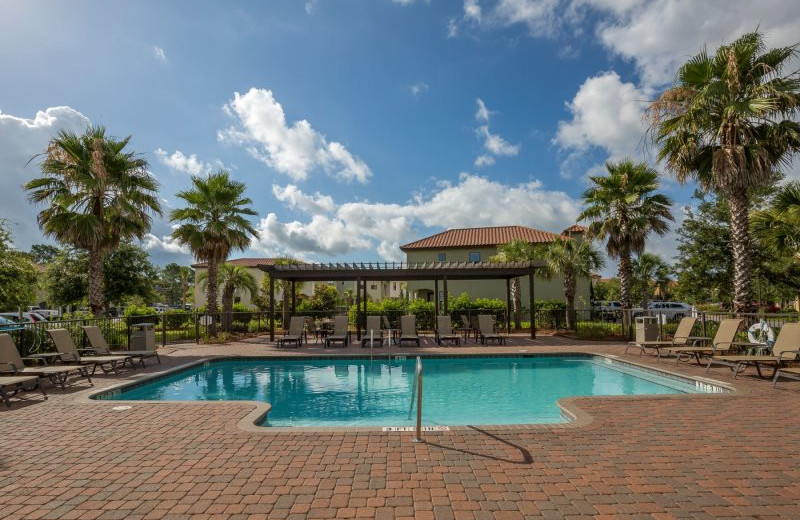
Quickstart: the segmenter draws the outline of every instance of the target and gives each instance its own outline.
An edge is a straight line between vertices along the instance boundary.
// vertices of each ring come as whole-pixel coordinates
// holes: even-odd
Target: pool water
[[[100,397],[115,400],[259,400],[273,405],[263,426],[412,426],[417,412],[408,417],[415,370],[415,357],[403,360],[336,359],[296,360],[229,360],[206,363],[135,387]],[[509,357],[423,358],[423,425],[460,425],[544,423],[566,422],[556,403],[558,399],[569,396],[592,396],[695,393],[711,390],[685,380],[675,379],[600,357]]]

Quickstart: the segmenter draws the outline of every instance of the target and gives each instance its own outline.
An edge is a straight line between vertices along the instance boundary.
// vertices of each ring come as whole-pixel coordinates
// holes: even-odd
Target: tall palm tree
[[[232,322],[232,317],[234,298],[237,292],[245,290],[249,292],[252,298],[256,297],[258,293],[258,286],[254,276],[248,271],[246,267],[235,265],[231,263],[223,263],[218,266],[217,283],[221,286],[222,300],[223,330],[229,330]],[[207,270],[198,276],[198,282],[207,287],[209,276]]]
[[[658,173],[645,163],[634,163],[630,158],[617,162],[606,162],[607,176],[589,177],[594,185],[584,192],[583,197],[586,207],[578,219],[589,221],[588,236],[594,238],[607,239],[606,250],[609,256],[619,260],[620,302],[624,309],[631,309],[631,289],[632,253],[642,254],[647,236],[652,231],[661,236],[669,230],[668,222],[673,220],[670,210],[671,201],[666,195],[655,193],[659,186]]]
[[[575,329],[575,298],[577,290],[577,278],[582,277],[588,277],[596,270],[604,267],[604,261],[598,251],[592,246],[591,242],[580,239],[573,239],[566,237],[559,237],[542,249],[542,257],[546,266],[546,276],[551,277],[559,274],[563,276],[564,292],[566,303],[566,323],[568,329]]]
[[[770,253],[781,256],[792,256],[797,257],[800,253],[800,182],[793,182],[782,187],[775,196],[768,207],[763,210],[755,212],[751,217],[752,231],[761,244],[763,244]]]
[[[492,262],[514,262],[534,260],[535,256],[535,247],[530,243],[521,239],[515,239],[508,243],[499,246],[497,254],[488,259]],[[510,288],[514,320],[516,329],[521,328],[521,292],[520,277],[512,278]]]
[[[289,304],[291,296],[292,286],[292,282],[288,280],[275,279],[275,288],[277,293],[281,295],[282,301],[282,322],[284,325],[288,324],[289,310]],[[270,279],[269,274],[265,274],[261,282],[263,295],[261,299],[266,309],[270,305],[269,296]],[[301,261],[290,257],[280,257],[273,260],[274,265],[290,265],[303,263]],[[296,298],[300,293],[305,284],[304,282],[295,282],[294,286]]]
[[[222,170],[206,177],[192,176],[192,189],[180,192],[176,195],[187,203],[187,207],[173,210],[170,215],[170,220],[179,224],[172,234],[173,239],[189,247],[196,259],[207,264],[208,278],[206,286],[207,312],[211,317],[209,332],[212,337],[216,335],[216,316],[218,312],[218,265],[226,260],[232,250],[244,250],[257,233],[245,216],[257,215],[255,211],[249,207],[251,199],[244,197],[245,184],[231,179],[227,171]]]
[[[669,282],[670,267],[657,255],[649,253],[643,253],[633,260],[632,265],[633,280],[636,294],[639,298],[639,301],[644,309],[647,303],[656,292],[663,297]]]
[[[159,184],[147,171],[147,161],[131,151],[125,151],[131,136],[120,140],[107,136],[104,127],[90,127],[81,135],[62,130],[50,142],[41,165],[42,177],[32,180],[25,185],[30,202],[47,204],[38,215],[38,222],[43,232],[61,242],[87,251],[89,256],[88,275],[89,308],[96,316],[101,313],[104,302],[103,275],[103,262],[106,255],[118,247],[122,240],[141,239],[150,230],[152,214],[160,214],[161,210],[157,192]]]
[[[751,190],[767,185],[773,178],[776,169],[789,162],[793,153],[800,149],[800,125],[795,121],[800,105],[800,78],[797,71],[783,75],[783,69],[797,57],[797,45],[766,50],[761,33],[753,32],[742,36],[729,45],[720,46],[712,57],[704,50],[691,59],[678,70],[675,85],[663,93],[651,106],[653,140],[660,148],[658,156],[681,183],[695,178],[703,189],[721,194],[728,199],[732,239],[734,311],[743,311],[752,301],[752,265],[748,216]]]

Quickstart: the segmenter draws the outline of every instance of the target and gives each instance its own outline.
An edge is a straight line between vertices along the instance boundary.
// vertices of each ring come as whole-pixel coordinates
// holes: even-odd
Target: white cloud
[[[410,85],[408,88],[411,93],[415,97],[425,92],[429,89],[429,85],[422,81],[420,81]]]
[[[257,225],[261,237],[253,242],[253,248],[269,254],[276,253],[299,255],[316,254],[333,257],[366,250],[371,248],[387,261],[397,261],[403,258],[398,245],[421,237],[424,228],[456,228],[482,226],[523,225],[557,232],[574,223],[579,213],[580,202],[561,191],[545,190],[539,181],[510,185],[463,172],[456,183],[440,182],[438,191],[429,196],[418,195],[405,204],[354,202],[342,204],[335,211],[325,215],[314,214],[308,222],[295,221],[283,223],[272,212]],[[289,200],[288,192],[298,200],[303,200],[303,193],[287,188],[278,190],[284,200]],[[337,207],[331,200],[331,207]]]
[[[394,4],[395,3],[403,6],[407,6],[410,5],[415,1],[413,0],[392,0]]]
[[[479,122],[483,122],[488,123],[490,118],[490,112],[482,99],[478,98],[477,101],[478,108],[475,114],[475,119],[479,121]]]
[[[566,105],[572,116],[572,120],[559,122],[557,133],[553,141],[564,149],[585,151],[592,147],[601,147],[613,157],[632,155],[637,151],[641,151],[647,124],[643,116],[650,96],[631,83],[623,83],[618,74],[612,71],[587,79],[581,86],[572,101]]]
[[[81,113],[67,106],[60,106],[38,111],[33,119],[22,118],[0,112],[0,183],[3,187],[0,197],[1,215],[9,218],[14,235],[15,245],[22,250],[27,250],[32,244],[44,241],[36,223],[36,215],[43,208],[28,203],[23,185],[34,178],[40,176],[39,160],[32,157],[46,151],[49,142],[61,129],[81,133],[91,124],[89,119]]]
[[[474,164],[477,167],[481,167],[494,165],[496,161],[494,157],[490,156],[491,155],[482,154],[475,159]]]
[[[471,20],[479,23],[482,18],[482,9],[477,0],[464,0],[463,11],[464,9],[464,18],[467,20]]]
[[[188,246],[180,244],[169,235],[165,235],[160,238],[152,233],[148,233],[143,240],[143,247],[149,251],[161,251],[172,254],[192,255]]]
[[[457,37],[459,33],[459,27],[457,18],[449,18],[447,26],[447,37],[450,39]]]
[[[154,152],[161,162],[172,169],[179,172],[189,174],[195,176],[203,174],[207,174],[212,170],[212,165],[199,160],[196,154],[192,154],[187,156],[179,150],[170,155],[164,150],[159,148]]]
[[[365,162],[351,154],[342,143],[327,140],[325,136],[315,130],[307,120],[300,120],[288,125],[281,104],[277,102],[270,90],[252,88],[243,95],[235,92],[234,99],[225,105],[225,110],[233,117],[237,118],[238,126],[233,126],[219,133],[219,138],[245,146],[249,153],[269,166],[297,181],[305,180],[313,171],[320,170],[339,179],[364,183],[373,175]]]
[[[292,209],[296,208],[307,213],[315,214],[320,213],[330,213],[336,208],[332,197],[317,192],[313,195],[306,195],[296,186],[290,184],[283,188],[279,185],[273,184],[272,189],[273,194],[277,200],[284,202]]]
[[[307,0],[305,4],[305,10],[308,15],[312,15],[314,12],[316,8],[318,1],[319,0]]]
[[[154,46],[152,50],[154,56],[158,61],[167,62],[167,60],[164,49],[158,46]]]

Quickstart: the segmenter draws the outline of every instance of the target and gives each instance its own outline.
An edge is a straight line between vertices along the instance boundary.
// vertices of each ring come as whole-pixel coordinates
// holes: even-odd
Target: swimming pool
[[[404,359],[293,359],[289,360],[245,359],[212,361],[128,388],[100,394],[97,398],[115,400],[255,400],[271,403],[272,408],[263,426],[412,426],[413,420],[408,415],[415,370],[415,357]],[[569,396],[647,395],[714,392],[718,388],[636,367],[600,356],[570,356],[424,358],[423,424],[427,426],[542,423],[567,422],[556,403],[558,399]]]

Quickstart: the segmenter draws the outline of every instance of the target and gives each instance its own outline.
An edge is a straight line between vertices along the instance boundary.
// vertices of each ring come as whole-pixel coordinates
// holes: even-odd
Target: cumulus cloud
[[[336,206],[333,200],[324,207],[334,209],[324,214],[315,213],[313,204],[306,206],[306,211],[312,215],[309,221],[280,222],[276,214],[270,213],[258,224],[259,238],[252,243],[253,248],[269,254],[292,254],[298,256],[313,254],[334,257],[372,249],[386,261],[398,261],[405,258],[398,246],[421,236],[425,229],[439,229],[483,226],[524,225],[557,232],[573,223],[579,214],[580,202],[563,192],[545,189],[540,182],[534,181],[513,185],[505,184],[472,174],[462,173],[457,183],[441,182],[437,191],[428,196],[418,195],[404,204],[352,202]],[[280,200],[303,200],[307,197],[294,186],[277,189]],[[312,199],[319,198],[317,193]]]
[[[476,158],[474,165],[478,167],[491,165],[495,163],[495,157],[500,156],[514,156],[518,154],[520,146],[511,144],[500,135],[491,133],[489,126],[489,121],[492,114],[482,99],[478,98],[477,101],[478,108],[475,114],[475,119],[482,124],[476,130],[477,135],[482,139],[484,149],[490,154],[483,154]]]
[[[610,71],[587,79],[581,86],[573,99],[566,106],[572,116],[572,120],[560,122],[553,142],[563,148],[582,152],[592,147],[600,147],[616,158],[631,154],[642,149],[642,142],[647,126],[643,116],[651,95],[630,83],[623,82],[616,72]]]
[[[165,150],[158,148],[155,152],[156,155],[163,164],[176,171],[196,176],[197,175],[209,173],[212,168],[212,165],[199,160],[196,154],[192,154],[187,156],[178,149],[171,155]]]
[[[191,252],[188,246],[180,244],[169,235],[165,235],[160,238],[152,233],[148,233],[143,240],[143,247],[149,251],[161,251],[172,254],[177,254],[190,255]]]
[[[296,208],[307,213],[328,213],[333,211],[335,207],[332,197],[317,192],[313,195],[306,195],[301,189],[294,185],[287,185],[285,188],[273,183],[272,192],[276,199],[287,204],[291,208]]]
[[[154,46],[152,50],[154,56],[158,61],[165,62],[167,61],[167,58],[164,49],[158,46]]]
[[[408,88],[411,94],[416,97],[425,92],[429,89],[429,85],[422,81],[409,85]]]
[[[306,120],[300,120],[288,125],[282,106],[270,90],[251,88],[246,94],[234,93],[234,99],[225,105],[225,110],[237,120],[237,124],[219,133],[219,139],[243,145],[251,155],[279,172],[287,175],[295,181],[306,180],[312,172],[320,171],[342,180],[366,183],[373,174],[365,162],[350,153],[344,145],[335,141],[329,141]]]
[[[479,23],[482,18],[482,9],[477,0],[464,0],[463,10],[464,12],[464,18],[467,20],[471,20]]]
[[[491,155],[482,154],[475,159],[474,164],[477,167],[481,167],[494,165],[496,161],[494,157],[490,156]]]
[[[22,185],[40,175],[38,160],[30,158],[45,151],[50,141],[61,129],[81,133],[91,124],[90,120],[81,113],[67,106],[60,106],[38,111],[32,119],[0,113],[0,181],[4,188],[0,194],[0,204],[3,208],[2,215],[9,217],[14,236],[15,245],[22,250],[27,250],[32,244],[44,241],[36,222],[36,215],[42,208],[28,203]]]

